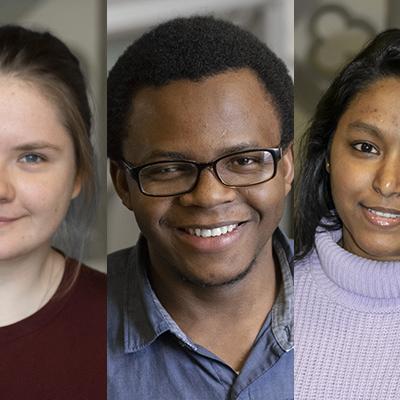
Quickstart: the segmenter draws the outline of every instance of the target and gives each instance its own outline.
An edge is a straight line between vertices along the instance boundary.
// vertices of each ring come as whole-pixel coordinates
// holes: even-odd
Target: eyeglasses
[[[252,186],[271,180],[275,176],[278,161],[282,158],[282,147],[277,148],[271,148],[248,150],[234,153],[226,155],[208,163],[199,163],[192,161],[175,160],[155,162],[136,167],[122,158],[120,162],[122,167],[126,168],[130,175],[138,184],[140,191],[147,196],[158,197],[163,197],[181,195],[192,191],[196,186],[199,180],[201,173],[204,169],[210,169],[222,184],[232,188]]]

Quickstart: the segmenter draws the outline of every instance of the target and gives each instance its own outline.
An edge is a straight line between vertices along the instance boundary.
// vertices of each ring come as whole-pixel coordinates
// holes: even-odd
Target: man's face
[[[215,286],[227,284],[244,277],[257,262],[271,256],[271,237],[282,216],[284,198],[290,189],[293,176],[292,154],[289,149],[278,164],[276,176],[270,181],[253,186],[238,188],[225,187],[214,175],[210,168],[203,171],[197,185],[192,192],[172,197],[149,197],[141,193],[136,182],[123,170],[114,170],[114,181],[124,204],[134,212],[141,231],[147,240],[153,268],[158,268],[160,273],[171,273],[198,285]],[[128,135],[123,144],[123,157],[136,166],[159,161],[183,159],[199,162],[207,162],[239,150],[278,147],[280,143],[280,120],[272,102],[254,73],[245,69],[233,72],[225,72],[198,82],[179,80],[159,88],[144,88],[135,95],[133,102],[133,112],[128,122]],[[218,237],[198,237],[195,232],[214,229],[223,226]]]

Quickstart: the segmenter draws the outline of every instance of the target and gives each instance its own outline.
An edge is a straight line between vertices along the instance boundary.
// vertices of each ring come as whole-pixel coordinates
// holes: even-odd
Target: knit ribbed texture
[[[316,251],[306,259],[295,266],[295,400],[400,400],[400,261],[392,262],[379,262],[358,257],[342,249],[337,243],[341,236],[341,232],[321,232],[316,235]]]

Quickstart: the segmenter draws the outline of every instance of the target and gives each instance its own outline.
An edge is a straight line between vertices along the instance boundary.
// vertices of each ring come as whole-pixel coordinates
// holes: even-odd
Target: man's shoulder
[[[127,290],[128,291],[131,284],[134,279],[136,254],[136,246],[120,250],[119,250],[109,255],[107,259],[108,275],[107,277],[108,305],[116,308],[113,312],[116,312],[118,309],[123,312],[123,306]]]
[[[109,278],[124,274],[131,264],[135,257],[136,251],[136,245],[131,247],[127,248],[116,251],[108,255],[107,260],[108,274]]]

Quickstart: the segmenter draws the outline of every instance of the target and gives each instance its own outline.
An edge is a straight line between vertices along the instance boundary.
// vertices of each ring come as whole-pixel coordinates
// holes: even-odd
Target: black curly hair
[[[315,114],[308,129],[303,137],[297,154],[301,162],[300,167],[296,170],[295,193],[295,213],[294,224],[296,251],[296,258],[300,260],[309,254],[314,247],[314,238],[316,229],[320,226],[328,230],[337,230],[342,228],[342,223],[335,210],[330,185],[330,178],[325,166],[329,157],[330,147],[338,122],[357,94],[365,90],[376,81],[388,77],[400,78],[400,29],[391,29],[381,33],[373,40],[344,68],[333,82],[318,104]]]
[[[230,23],[207,16],[197,16],[186,18],[178,18],[162,24],[144,35],[128,47],[111,70],[108,77],[107,92],[108,109],[107,113],[108,123],[108,157],[116,161],[122,157],[122,142],[126,132],[127,115],[132,112],[132,99],[136,91],[146,86],[159,87],[175,80],[186,79],[197,81],[225,71],[247,68],[253,70],[264,85],[267,92],[271,96],[280,116],[281,128],[281,146],[285,148],[293,141],[293,83],[283,62],[264,44],[253,35]]]

